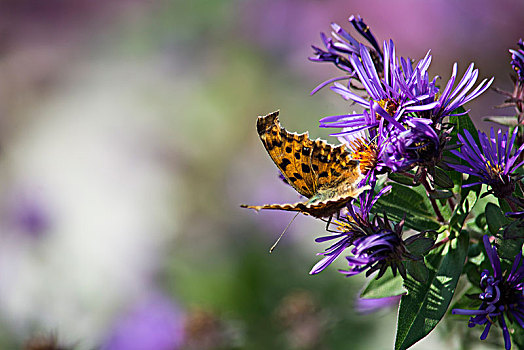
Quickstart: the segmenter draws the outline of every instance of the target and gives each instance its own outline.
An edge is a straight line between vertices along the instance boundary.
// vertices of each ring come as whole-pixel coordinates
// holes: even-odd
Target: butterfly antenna
[[[297,212],[297,213],[289,223],[283,231],[279,237],[272,246],[269,251],[269,253],[273,253],[272,252],[278,244],[281,239],[291,224],[296,218],[300,212]]]

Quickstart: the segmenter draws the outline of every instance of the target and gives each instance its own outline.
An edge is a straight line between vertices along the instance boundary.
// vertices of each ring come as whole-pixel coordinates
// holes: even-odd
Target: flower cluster
[[[311,268],[310,275],[319,274],[339,259],[346,267],[338,270],[346,277],[362,274],[376,278],[367,285],[357,304],[365,305],[366,311],[397,303],[401,298],[396,348],[407,348],[428,334],[447,312],[461,276],[466,275],[470,281],[480,281],[481,293],[472,296],[481,304],[478,310],[454,309],[452,313],[472,316],[468,326],[485,325],[481,338],[485,340],[492,324],[501,326],[506,349],[511,347],[511,338],[521,346],[524,342],[524,264],[521,259],[524,242],[524,171],[524,45],[520,39],[518,50],[510,50],[516,91],[507,94],[506,106],[515,106],[517,116],[487,119],[513,128],[507,131],[492,128],[488,134],[475,129],[465,105],[485,92],[492,85],[493,77],[477,83],[479,72],[472,62],[460,78],[456,62],[446,83],[438,84],[438,77],[430,78],[428,71],[432,60],[430,50],[420,61],[398,56],[393,41],[385,41],[380,45],[362,18],[353,16],[348,19],[364,40],[363,44],[337,24],[332,24],[332,37],[321,34],[325,49],[313,46],[315,62],[329,62],[344,72],[343,76],[332,78],[315,88],[313,93],[326,86],[352,104],[360,107],[362,111],[321,118],[319,127],[340,129],[331,136],[336,136],[348,151],[354,165],[360,166],[360,174],[343,175],[337,171],[339,161],[333,152],[332,159],[321,153],[317,157],[325,169],[318,172],[304,164],[309,182],[328,194],[324,202],[309,201],[297,204],[324,206],[342,202],[327,221],[327,235],[317,238],[315,242],[330,244],[319,254],[322,258]],[[492,268],[488,270],[474,253],[481,236]],[[510,242],[499,251],[491,245],[487,230],[501,242]],[[359,195],[339,196],[348,185]],[[492,196],[479,210],[477,200],[486,196]],[[294,206],[274,205],[272,209],[295,210]],[[516,325],[512,331],[508,324]]]
[[[320,119],[320,127],[342,128],[341,132],[332,134],[338,136],[349,136],[366,130],[368,143],[373,143],[381,156],[376,165],[385,167],[394,172],[407,171],[417,165],[435,166],[442,158],[442,154],[446,149],[449,131],[442,125],[445,118],[457,113],[457,109],[486,91],[493,81],[485,79],[474,88],[478,75],[478,70],[471,64],[458,84],[454,87],[457,76],[457,64],[454,64],[451,76],[442,90],[437,87],[437,77],[430,79],[428,71],[432,58],[429,51],[418,63],[403,57],[397,58],[394,43],[390,41],[384,41],[382,60],[377,61],[376,57],[380,51],[371,32],[367,31],[366,39],[373,44],[371,49],[357,41],[337,25],[333,25],[335,30],[333,36],[339,40],[335,42],[322,36],[329,52],[337,55],[337,60],[333,61],[333,56],[320,55],[321,50],[314,47],[317,54],[315,61],[334,62],[339,69],[343,52],[344,70],[350,72],[348,84],[344,85],[333,80],[327,81],[334,84],[331,89],[345,99],[362,107],[364,112],[332,116]],[[354,80],[359,81],[365,92],[364,97],[354,89]],[[347,40],[343,46],[341,36]],[[350,20],[355,25],[355,20],[352,16]],[[360,24],[364,22],[359,18]]]
[[[483,239],[484,244],[487,255],[491,264],[492,272],[488,270],[483,270],[481,274],[480,285],[482,292],[474,297],[482,302],[478,310],[458,309],[453,309],[451,313],[456,314],[472,316],[469,321],[469,327],[473,327],[477,325],[486,325],[480,339],[485,340],[493,324],[498,323],[502,330],[506,349],[511,349],[511,344],[510,335],[506,321],[506,318],[511,321],[515,321],[524,329],[524,265],[521,264],[522,258],[521,251],[516,257],[510,271],[502,271],[501,266],[501,262],[495,248],[490,245],[489,236],[485,235]]]
[[[425,232],[411,236],[403,240],[403,220],[396,224],[392,223],[384,212],[382,216],[372,214],[371,210],[373,206],[382,195],[386,194],[391,190],[391,186],[385,186],[375,195],[370,191],[366,191],[359,196],[359,205],[351,204],[348,208],[348,213],[339,220],[336,233],[328,236],[317,238],[316,242],[336,241],[321,254],[325,257],[311,269],[310,274],[316,274],[322,271],[343,253],[348,251],[352,254],[346,256],[349,270],[339,270],[347,277],[366,272],[366,277],[379,270],[377,278],[381,277],[389,267],[394,275],[398,272],[405,278],[407,277],[405,263],[409,261],[422,261],[423,255],[434,245],[434,239],[426,236]],[[419,276],[414,274],[414,278],[418,280]],[[424,247],[416,250],[412,247]],[[376,183],[372,182],[373,188]]]
[[[489,136],[482,132],[478,131],[479,146],[475,141],[469,130],[464,130],[465,139],[460,133],[458,137],[462,145],[460,152],[455,150],[450,151],[467,164],[450,164],[450,167],[460,172],[478,177],[479,181],[469,184],[469,186],[482,183],[488,185],[492,189],[489,191],[499,198],[505,198],[512,195],[515,189],[516,181],[520,177],[514,172],[524,164],[524,161],[517,163],[519,156],[524,149],[524,145],[520,146],[512,156],[512,151],[517,133],[518,129],[515,128],[510,138],[508,133],[503,133],[500,129],[496,134],[492,127]]]
[[[502,231],[507,238],[524,240],[522,219],[524,200],[515,194],[523,176],[519,170],[524,163],[524,137],[517,127],[507,132],[492,129],[488,135],[480,131],[459,130],[451,121],[469,117],[463,106],[486,91],[493,82],[493,78],[483,80],[477,84],[479,73],[472,62],[459,80],[457,63],[453,65],[451,76],[445,84],[437,84],[437,77],[430,78],[428,72],[432,57],[429,51],[419,62],[397,56],[393,41],[385,41],[381,48],[363,20],[352,16],[349,20],[370,46],[363,45],[337,24],[332,24],[333,38],[321,35],[327,51],[314,46],[315,56],[311,60],[319,62],[330,62],[347,74],[328,80],[313,90],[315,92],[327,85],[344,99],[360,107],[363,111],[325,117],[320,120],[320,127],[341,129],[332,134],[348,147],[354,159],[359,159],[365,179],[361,182],[372,188],[347,206],[347,212],[338,219],[336,229],[327,236],[317,238],[315,242],[333,242],[324,252],[318,254],[324,257],[311,269],[310,274],[317,274],[334,262],[339,256],[344,255],[348,268],[339,270],[347,277],[365,272],[366,277],[376,272],[376,279],[381,278],[389,267],[395,277],[397,271],[405,281],[410,276],[423,284],[428,275],[423,258],[432,250],[448,242],[461,232],[448,231],[452,235],[435,244],[436,233],[428,235],[429,231],[413,234],[407,239],[403,238],[404,218],[393,224],[386,213],[377,212],[374,207],[379,198],[391,191],[391,186],[377,187],[379,177],[399,173],[412,179],[411,186],[423,184],[435,212],[436,219],[441,223],[447,222],[439,209],[445,202],[438,203],[434,198],[448,199],[451,210],[455,209],[456,201],[464,199],[450,191],[454,184],[448,174],[455,172],[471,177],[463,187],[485,184],[489,189],[483,196],[491,194],[509,204],[512,210],[506,216],[510,221]],[[485,235],[484,242],[493,273],[486,270],[479,272],[481,292],[477,297],[483,302],[478,310],[453,309],[454,314],[473,315],[468,326],[487,325],[480,339],[485,339],[492,324],[497,323],[502,327],[506,349],[512,347],[506,320],[515,321],[524,329],[524,267],[521,263],[522,253],[518,254],[511,269],[502,273],[498,255]],[[521,39],[518,50],[510,50],[512,57],[511,64],[516,73],[515,90],[508,101],[517,108],[518,125],[524,121],[523,105],[524,89],[524,45]],[[398,301],[403,292],[374,299],[358,299],[380,305]],[[437,193],[436,187],[442,187],[449,192]],[[489,217],[490,228],[496,224]]]

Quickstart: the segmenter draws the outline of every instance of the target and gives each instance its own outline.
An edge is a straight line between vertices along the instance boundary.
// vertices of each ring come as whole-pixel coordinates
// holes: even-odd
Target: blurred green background
[[[320,117],[348,112],[354,108],[327,89],[309,97],[309,92],[319,83],[340,73],[331,66],[309,62],[310,44],[321,45],[319,31],[329,33],[331,21],[350,29],[349,14],[361,14],[379,40],[394,39],[398,54],[419,59],[431,48],[433,56],[431,72],[446,81],[456,60],[462,73],[472,60],[480,68],[480,79],[494,75],[496,87],[511,89],[508,49],[524,34],[524,3],[517,1],[343,1],[255,0],[194,1],[6,0],[0,2],[0,337],[0,349],[19,349],[54,335],[63,343],[84,349],[392,349],[395,331],[394,311],[362,316],[354,312],[354,303],[364,277],[344,278],[335,270],[345,267],[342,260],[315,277],[307,274],[325,247],[313,242],[324,231],[324,224],[307,217],[299,217],[271,256],[267,250],[294,215],[289,213],[257,213],[239,208],[239,203],[258,204],[297,201],[297,194],[281,182],[255,131],[256,117],[280,109],[282,124],[290,131],[310,131],[311,136],[327,138],[329,131],[317,128]],[[489,91],[469,106],[473,118],[507,112],[491,109],[503,99]],[[423,349],[457,347],[454,339],[436,334],[413,348]],[[478,122],[479,128],[488,128],[490,124]]]

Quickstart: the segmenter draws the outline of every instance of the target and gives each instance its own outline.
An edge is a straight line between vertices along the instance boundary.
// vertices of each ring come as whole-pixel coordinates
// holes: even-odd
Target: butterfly
[[[278,118],[279,110],[264,116],[259,116],[257,122],[257,131],[261,140],[269,155],[287,182],[300,194],[304,196],[309,200],[292,204],[269,204],[257,206],[245,205],[240,207],[258,210],[269,209],[301,212],[317,218],[331,217],[339,212],[347,203],[370,186],[357,187],[363,178],[361,173],[359,160],[351,159],[350,154],[346,149],[345,145],[334,146],[321,139],[311,140],[307,132],[300,134],[289,132],[281,126]]]

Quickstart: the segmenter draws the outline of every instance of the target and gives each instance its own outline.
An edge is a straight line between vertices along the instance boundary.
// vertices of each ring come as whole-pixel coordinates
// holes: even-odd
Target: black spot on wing
[[[301,153],[302,151],[302,155],[307,156],[309,155],[311,149],[309,148],[311,147],[303,147]]]
[[[293,176],[297,178],[298,180],[302,180],[303,178],[301,175],[301,174],[295,172],[294,174],[293,172]]]
[[[325,163],[329,163],[329,162],[328,158],[324,155],[321,154],[317,156],[317,158],[320,162]]]
[[[301,166],[303,174],[304,173],[310,173],[311,171],[310,167],[306,164],[302,164]]]
[[[291,153],[292,152],[292,148],[288,146],[285,148],[285,150],[287,153]]]
[[[280,168],[284,170],[286,170],[286,168],[290,163],[291,165],[291,161],[289,159],[285,158],[284,157],[279,165]]]
[[[300,153],[299,152],[295,152],[294,157],[298,160],[300,160]]]
[[[329,175],[327,171],[324,171],[322,172],[317,176],[322,177],[328,177]]]

